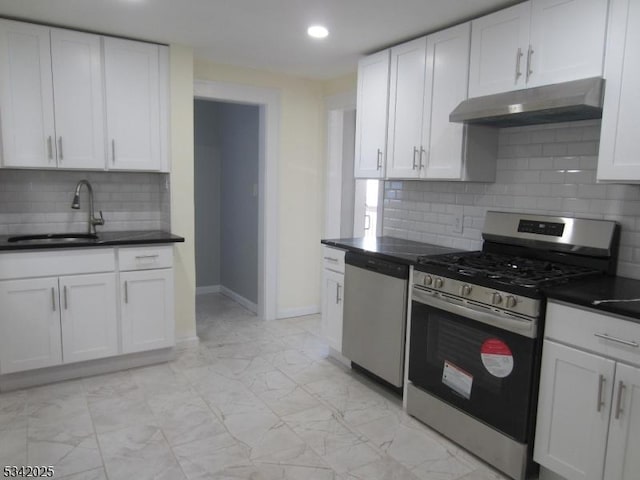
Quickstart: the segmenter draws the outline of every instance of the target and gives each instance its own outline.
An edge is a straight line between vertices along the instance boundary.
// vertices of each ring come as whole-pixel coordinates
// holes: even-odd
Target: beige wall
[[[320,242],[323,225],[326,125],[324,97],[328,95],[355,88],[354,75],[344,77],[333,82],[322,82],[263,71],[216,64],[196,58],[194,62],[194,76],[196,80],[215,81],[278,89],[281,101],[280,138],[277,181],[278,185],[278,290],[277,309],[280,317],[313,308],[318,309],[320,304]]]
[[[176,244],[174,268],[176,296],[176,337],[180,340],[196,336],[195,321],[195,268],[194,227],[194,174],[193,85],[193,54],[191,48],[175,45],[170,45],[170,78],[171,158],[172,163],[171,178],[171,227],[173,232],[184,237],[186,242]]]

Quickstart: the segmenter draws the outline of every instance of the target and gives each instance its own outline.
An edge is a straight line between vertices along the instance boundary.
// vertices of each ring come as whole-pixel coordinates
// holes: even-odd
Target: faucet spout
[[[71,208],[76,209],[80,209],[80,194],[82,186],[86,186],[89,198],[88,219],[88,234],[96,234],[96,225],[104,225],[105,221],[101,210],[99,213],[101,218],[96,218],[94,211],[94,206],[93,189],[88,180],[82,179],[77,184],[75,190]]]

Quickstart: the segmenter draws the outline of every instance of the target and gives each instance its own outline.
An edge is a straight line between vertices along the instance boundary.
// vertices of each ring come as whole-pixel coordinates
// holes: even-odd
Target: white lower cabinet
[[[344,274],[344,263],[345,251],[324,246],[323,249],[323,271],[322,294],[322,333],[330,347],[337,352],[341,352],[342,346],[343,316]]]
[[[0,282],[0,302],[3,307],[3,318],[0,324],[0,374],[9,373],[112,356],[118,353],[117,318],[116,314],[115,273],[6,281]]]
[[[69,363],[113,356],[118,353],[118,337],[115,280],[115,273],[104,273],[106,274],[81,275],[59,278],[61,299],[60,304],[62,340],[63,350],[63,363]]]
[[[0,253],[0,375],[115,356],[120,354],[147,351],[174,346],[174,296],[171,246],[138,247],[39,251]],[[116,263],[116,250],[119,251],[120,264]],[[118,280],[120,285],[120,296],[117,291]]]
[[[543,351],[534,455],[535,461],[545,468],[567,480],[637,480],[640,469],[640,369],[640,351],[632,345],[640,343],[640,325],[617,318],[607,316],[588,310],[550,303],[547,312],[547,323]]]
[[[171,268],[139,271],[122,272],[120,276],[121,290],[121,308],[123,353],[130,353],[174,346],[174,325],[173,276]]]
[[[1,307],[0,324],[0,373],[4,374],[56,365],[62,363],[58,285],[58,278],[41,278],[25,280],[12,280],[0,282],[0,303]]]
[[[323,289],[322,322],[323,334],[329,345],[339,353],[342,347],[343,311],[344,274],[334,272],[326,269],[323,273]]]

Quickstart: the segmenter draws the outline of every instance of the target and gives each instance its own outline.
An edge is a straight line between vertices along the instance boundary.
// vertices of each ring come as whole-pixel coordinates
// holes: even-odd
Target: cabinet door
[[[117,310],[116,306],[115,273],[80,275],[60,278],[63,357],[64,364],[110,356],[118,354]]]
[[[51,34],[51,51],[53,71],[53,79],[58,166],[64,168],[105,169],[105,157],[102,66],[100,36],[58,29],[52,29]]]
[[[614,387],[614,400],[612,410],[604,478],[608,480],[637,480],[640,469],[640,369],[618,363],[616,369],[616,375]]]
[[[109,169],[120,170],[159,170],[161,165],[160,148],[159,85],[159,49],[158,45],[104,37],[104,46],[107,128],[107,136],[109,157],[107,163]]]
[[[530,16],[531,2],[525,2],[472,21],[472,32],[469,87],[469,97],[475,97],[524,88],[525,80],[526,57],[529,44]]]
[[[354,174],[356,178],[384,178],[384,165],[385,161],[388,105],[390,52],[386,50],[362,59],[358,65],[358,77],[356,123],[355,166]]]
[[[531,30],[531,48],[527,87],[532,87],[590,77],[601,76],[603,71],[605,40],[608,0],[533,0],[532,5]]]
[[[425,147],[422,176],[428,179],[460,179],[462,174],[462,152],[464,125],[449,122],[449,114],[459,103],[467,98],[471,25],[467,23],[427,36],[427,76],[424,106],[425,116],[431,119],[424,124],[422,143]]]
[[[123,353],[129,353],[169,347],[175,344],[174,335],[174,299],[173,275],[171,269],[152,270],[129,272],[121,272],[120,277],[120,288]]]
[[[604,100],[597,178],[602,181],[640,182],[640,148],[637,137],[638,112],[640,112],[640,57],[637,53],[637,47],[640,43],[640,2],[627,0],[612,0],[605,67],[606,89]]]
[[[56,167],[54,138],[55,140],[50,42],[49,28],[36,25],[0,20],[0,120],[2,132],[3,167],[36,167],[41,168]]]
[[[341,353],[342,346],[343,312],[344,275],[325,269],[323,272],[323,289],[322,324],[323,335],[331,348]]]
[[[534,455],[534,459],[543,466],[570,480],[591,480],[602,479],[614,377],[615,362],[602,357],[571,348],[545,339],[543,349]]]
[[[391,48],[389,111],[389,117],[386,168],[386,177],[391,178],[417,178],[420,174],[420,162],[423,122],[423,106],[425,90],[425,65],[427,41],[425,36],[407,43]],[[427,124],[423,128],[428,129],[429,114],[424,116]]]
[[[39,279],[0,281],[0,303],[2,312],[0,316],[0,373],[4,374],[57,365],[62,362],[60,329],[60,319],[58,295],[58,278],[43,278]]]

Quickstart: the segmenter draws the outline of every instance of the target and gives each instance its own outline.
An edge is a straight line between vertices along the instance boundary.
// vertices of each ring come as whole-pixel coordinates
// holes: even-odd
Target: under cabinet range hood
[[[462,102],[454,109],[449,118],[451,122],[503,127],[562,122],[601,118],[604,92],[604,80],[600,77],[590,78],[491,95],[467,99]]]

